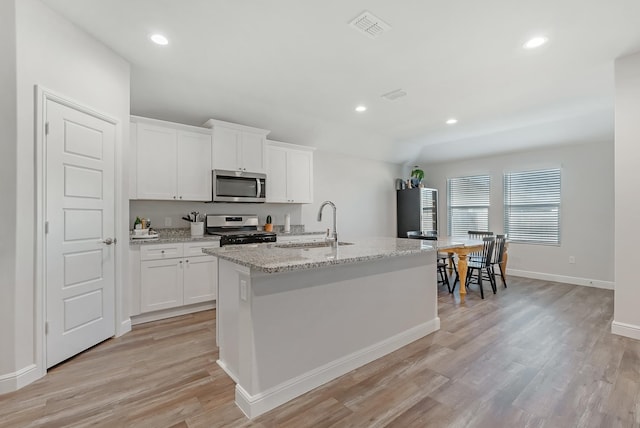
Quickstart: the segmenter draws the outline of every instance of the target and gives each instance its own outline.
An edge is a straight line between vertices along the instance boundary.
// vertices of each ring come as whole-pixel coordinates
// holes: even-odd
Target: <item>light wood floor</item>
[[[510,277],[509,288],[482,300],[473,288],[462,306],[445,291],[439,294],[441,330],[288,403],[250,422],[233,403],[234,384],[215,363],[217,353],[214,343],[214,311],[210,311],[138,326],[126,336],[105,342],[51,370],[45,378],[14,393],[0,396],[0,427],[46,426],[51,427],[87,426],[194,427],[387,427],[615,427],[640,426],[640,342],[609,334],[613,310],[613,291]]]

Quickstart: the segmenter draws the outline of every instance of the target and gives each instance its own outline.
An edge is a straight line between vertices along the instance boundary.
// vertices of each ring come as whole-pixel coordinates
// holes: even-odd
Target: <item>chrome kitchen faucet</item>
[[[322,221],[322,213],[323,209],[326,205],[330,205],[333,210],[333,233],[331,238],[328,239],[332,241],[332,246],[337,247],[338,245],[337,223],[337,211],[336,206],[333,202],[329,201],[324,201],[320,206],[317,218],[318,222]]]

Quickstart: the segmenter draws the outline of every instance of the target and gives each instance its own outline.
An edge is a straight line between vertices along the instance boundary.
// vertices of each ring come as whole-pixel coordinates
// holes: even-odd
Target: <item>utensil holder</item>
[[[204,234],[204,222],[193,222],[189,225],[191,225],[191,236],[195,237],[196,236],[203,236]]]

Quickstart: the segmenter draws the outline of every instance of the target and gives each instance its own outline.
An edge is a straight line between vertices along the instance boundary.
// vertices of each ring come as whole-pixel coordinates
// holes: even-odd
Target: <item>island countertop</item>
[[[386,238],[380,237],[378,238],[361,238],[349,241],[353,245],[339,245],[337,249],[330,247],[320,247],[292,248],[287,244],[269,243],[226,246],[219,248],[204,249],[204,253],[244,266],[267,273],[276,273],[317,268],[327,266],[362,262],[385,258],[413,255],[433,251],[435,256],[436,247],[429,241],[410,239]]]

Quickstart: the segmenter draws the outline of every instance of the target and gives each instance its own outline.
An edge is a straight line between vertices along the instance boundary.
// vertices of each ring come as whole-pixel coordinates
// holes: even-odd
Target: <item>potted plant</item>
[[[268,215],[266,219],[266,223],[264,226],[264,230],[267,232],[272,232],[273,228],[271,215]]]
[[[412,170],[410,175],[411,179],[411,183],[413,187],[419,187],[419,186],[424,178],[424,171],[417,166],[414,166],[413,170]]]

